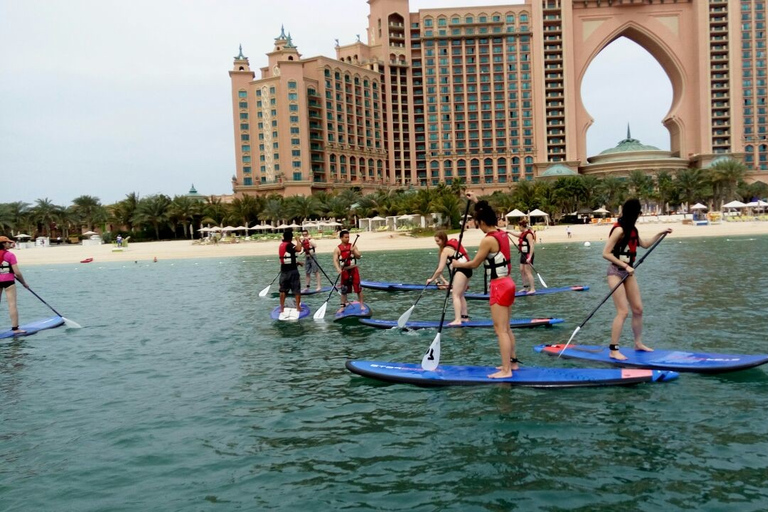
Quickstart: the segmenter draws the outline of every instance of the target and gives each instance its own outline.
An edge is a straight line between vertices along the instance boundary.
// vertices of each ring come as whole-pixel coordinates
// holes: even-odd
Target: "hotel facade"
[[[724,156],[741,160],[751,169],[747,181],[768,181],[768,131],[766,95],[766,0],[529,0],[522,4],[410,11],[408,0],[370,0],[366,40],[336,47],[336,57],[302,57],[289,34],[282,30],[257,77],[241,50],[231,71],[236,170],[232,180],[235,195],[277,193],[288,196],[355,186],[367,194],[380,188],[433,186],[460,178],[483,193],[509,189],[514,182],[552,176],[621,174],[641,167],[649,172],[696,167],[705,168]],[[626,37],[643,47],[661,64],[672,84],[672,105],[662,122],[670,134],[670,152],[644,146],[627,135],[620,147],[592,157],[586,154],[586,133],[593,121],[583,104],[580,91],[587,68],[600,51],[619,37]]]

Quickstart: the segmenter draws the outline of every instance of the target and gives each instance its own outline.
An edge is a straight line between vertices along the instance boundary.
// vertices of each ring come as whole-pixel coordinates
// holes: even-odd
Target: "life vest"
[[[634,266],[639,238],[638,232],[636,228],[633,229],[626,244],[624,242],[626,234],[617,242],[612,251],[612,253],[616,258],[625,263],[629,263],[630,266]],[[621,226],[617,221],[611,229],[609,236],[613,233],[614,229]]]
[[[341,268],[343,269],[346,267],[355,266],[357,263],[352,250],[352,244],[339,244],[338,248],[340,249],[339,257],[339,263]]]
[[[289,250],[289,247],[293,247],[292,241],[282,241],[279,247],[279,259],[281,266],[281,270],[290,270],[297,269],[296,258],[296,254],[295,250]]]
[[[303,240],[302,241],[302,245],[304,253],[308,255],[313,254],[315,253],[315,249],[314,246],[313,248],[309,239],[305,239]]]
[[[5,254],[9,251],[3,250],[5,249],[0,249],[0,274],[14,274],[13,269],[10,263],[5,260]]]
[[[484,264],[486,270],[486,274],[491,280],[511,275],[511,268],[510,245],[506,232],[499,230],[487,233],[486,236],[496,237],[499,247],[499,251],[495,253],[489,253],[486,257]]]
[[[534,232],[530,229],[525,229],[520,235],[518,241],[518,247],[521,253],[527,255],[530,251],[530,245],[527,239],[527,235],[530,234],[535,242],[536,237]]]
[[[454,253],[448,257],[447,261],[449,268],[450,268],[453,261],[469,261],[469,257],[467,252],[465,248],[455,239],[451,239],[446,242],[446,247],[453,249]],[[458,252],[458,255],[455,253]]]

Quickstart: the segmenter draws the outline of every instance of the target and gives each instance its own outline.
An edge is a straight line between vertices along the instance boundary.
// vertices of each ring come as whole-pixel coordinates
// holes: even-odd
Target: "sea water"
[[[81,330],[56,329],[0,344],[0,510],[94,510],[387,510],[524,511],[705,510],[759,511],[768,509],[768,378],[765,367],[721,375],[684,374],[675,382],[624,387],[547,390],[491,386],[424,389],[408,385],[386,385],[348,373],[343,364],[348,359],[418,362],[437,331],[403,332],[332,323],[338,297],[331,299],[325,321],[273,322],[268,316],[278,299],[258,297],[279,271],[276,256],[126,263],[100,262],[32,267],[19,261],[32,288],[66,317],[84,325]],[[645,308],[645,342],[652,347],[689,351],[767,353],[768,237],[677,239],[666,238],[637,271]],[[517,299],[514,317],[561,317],[567,322],[551,328],[516,330],[519,358],[528,366],[583,367],[588,363],[534,354],[533,345],[564,342],[607,293],[601,243],[539,245],[535,266],[549,286],[590,285],[590,291]],[[361,236],[361,274],[364,279],[422,283],[436,266],[436,250],[369,253]],[[494,365],[500,361],[492,329],[446,330],[442,336],[442,363]],[[375,318],[395,319],[411,306],[418,293],[364,292]],[[614,310],[610,299],[576,336],[575,343],[607,344]],[[426,292],[411,319],[439,320],[444,293]],[[19,289],[22,323],[50,316],[50,311],[25,290]],[[487,303],[469,302],[472,319],[489,318]],[[314,313],[327,295],[305,298]],[[333,269],[328,254],[318,257],[326,272]],[[6,303],[0,304],[0,324],[7,326]],[[621,343],[632,346],[628,320]],[[471,290],[482,289],[482,278],[474,278]]]

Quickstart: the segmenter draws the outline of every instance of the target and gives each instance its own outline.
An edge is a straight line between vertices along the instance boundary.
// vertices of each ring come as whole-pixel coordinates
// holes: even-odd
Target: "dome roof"
[[[601,152],[600,155],[633,152],[644,151],[659,151],[660,149],[654,146],[642,144],[640,141],[631,137],[629,126],[627,127],[627,137],[618,143],[616,147],[607,149]]]
[[[705,167],[706,169],[710,168],[715,165],[720,163],[727,162],[734,159],[729,156],[726,156],[722,155],[724,156],[719,156],[715,158],[711,161]]]
[[[574,171],[568,167],[562,164],[556,164],[547,168],[539,177],[555,177],[574,176],[578,176],[578,172]]]

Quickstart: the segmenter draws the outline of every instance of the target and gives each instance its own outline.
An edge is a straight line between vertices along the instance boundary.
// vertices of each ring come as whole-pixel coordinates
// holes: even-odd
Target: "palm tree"
[[[627,187],[625,182],[619,178],[614,176],[606,176],[601,182],[601,195],[608,210],[617,211],[624,200],[627,191]]]
[[[514,202],[521,211],[529,211],[538,207],[538,201],[536,196],[537,190],[533,181],[524,180],[517,183],[513,190],[512,195]]]
[[[104,223],[107,219],[107,211],[101,204],[99,198],[87,195],[83,195],[73,199],[72,211],[89,230],[93,230],[96,223]]]
[[[56,205],[48,198],[36,200],[35,205],[32,209],[32,219],[38,224],[42,225],[43,231],[46,236],[50,236],[51,227],[56,221],[63,207]]]
[[[637,198],[644,203],[647,209],[649,200],[652,199],[654,192],[654,187],[653,178],[645,172],[641,170],[634,170],[629,173],[628,180],[628,186],[630,195]]]
[[[203,207],[203,212],[206,217],[212,220],[215,225],[220,226],[227,216],[227,208],[220,198],[212,196],[209,196],[206,200],[206,202]]]
[[[456,195],[452,194],[443,194],[436,198],[434,202],[434,211],[442,216],[443,222],[444,225],[453,229],[461,228],[462,212],[462,202]]]
[[[710,175],[710,179],[715,197],[715,201],[721,204],[732,198],[735,192],[738,182],[742,180],[746,174],[748,169],[745,164],[732,158],[728,158],[717,162],[709,167]]]
[[[10,232],[15,227],[15,223],[13,221],[11,207],[7,204],[0,204],[0,232]]]
[[[240,224],[247,227],[256,222],[264,207],[265,200],[259,196],[244,195],[246,196],[236,198],[228,205],[229,218],[236,224]]]
[[[707,183],[703,171],[697,168],[689,168],[678,171],[675,177],[675,183],[680,193],[680,195],[689,208],[699,200],[703,200],[707,192]]]
[[[183,229],[183,235],[185,238],[189,230],[190,239],[194,238],[194,230],[192,224],[194,217],[200,215],[202,208],[201,203],[197,200],[185,195],[181,196],[175,196],[171,202],[168,211],[169,217],[174,225],[174,234],[175,232],[175,224],[180,223]]]
[[[171,204],[171,199],[167,196],[163,194],[157,194],[145,198],[140,201],[137,207],[134,217],[135,224],[151,224],[154,228],[156,239],[160,239],[159,226],[169,221],[169,208]]]
[[[293,196],[285,200],[285,206],[286,214],[289,218],[302,221],[302,222],[318,215],[319,211],[319,205],[313,196],[305,196]]]
[[[676,194],[676,189],[673,177],[669,171],[661,170],[656,174],[656,180],[659,203],[663,214],[666,214],[668,210],[668,205],[673,201]]]
[[[266,220],[272,222],[280,222],[285,217],[282,199],[274,199],[268,199],[262,212],[262,217]]]

